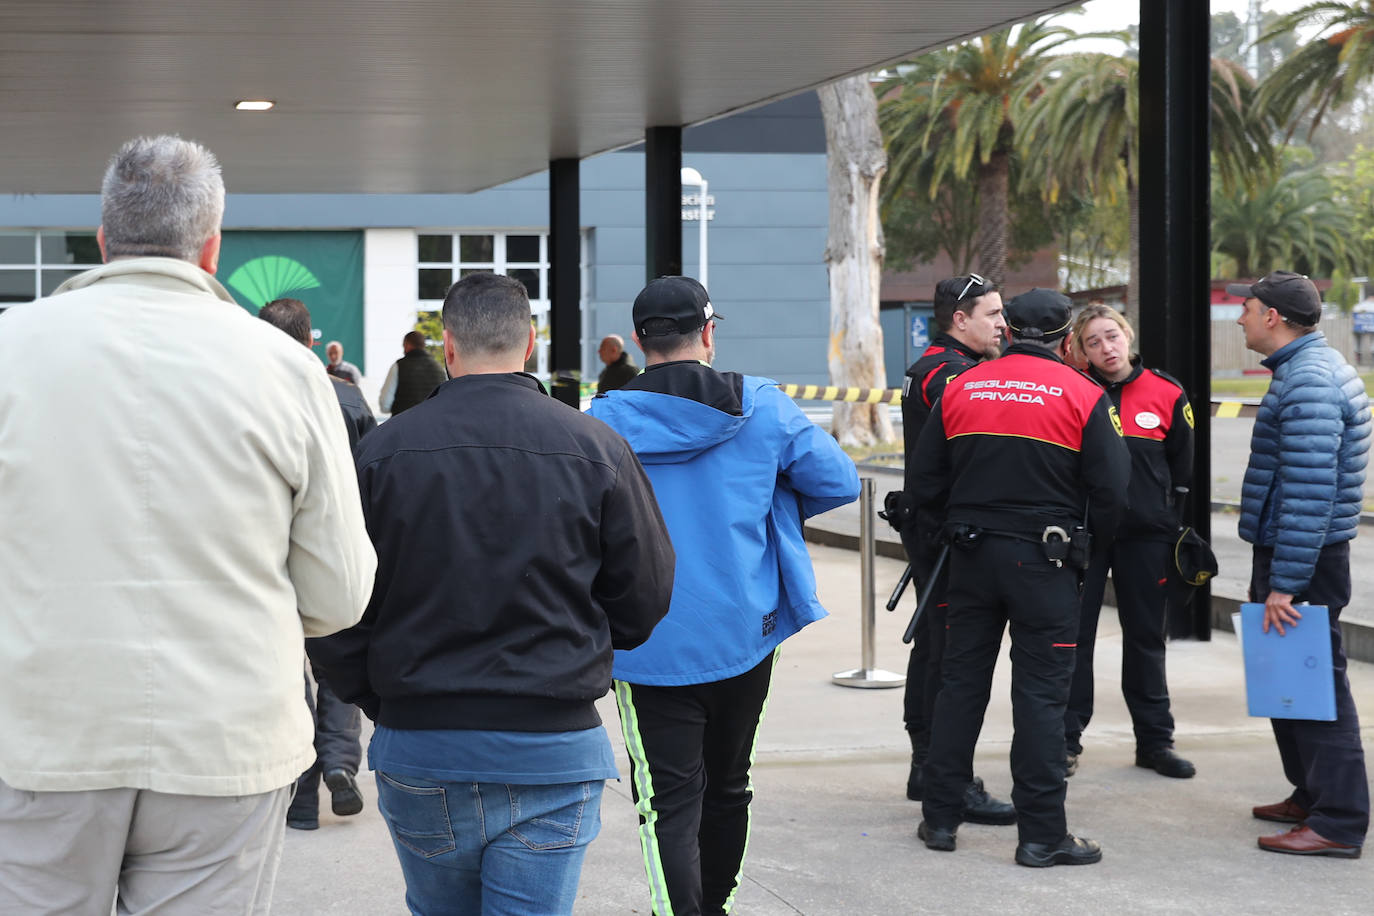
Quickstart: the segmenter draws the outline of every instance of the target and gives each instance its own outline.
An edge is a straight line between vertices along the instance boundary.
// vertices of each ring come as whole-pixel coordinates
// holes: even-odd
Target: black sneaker
[[[317,797],[304,798],[298,794],[289,806],[286,815],[286,825],[290,828],[300,830],[315,830],[319,828],[318,815],[318,801]]]
[[[331,770],[324,774],[324,781],[331,793],[331,809],[334,814],[340,816],[356,815],[362,811],[364,806],[363,797],[353,775],[342,768]]]
[[[1136,766],[1153,770],[1166,777],[1184,779],[1193,777],[1196,771],[1195,766],[1189,761],[1178,756],[1172,747],[1163,747],[1147,752],[1136,752]]]
[[[918,827],[917,835],[925,844],[927,848],[939,851],[955,851],[957,826],[952,828],[941,828],[930,825],[926,821],[922,821]]]
[[[1017,818],[1016,811],[1012,804],[993,798],[986,792],[982,778],[975,778],[968,786],[964,795],[963,820],[968,822],[991,825],[1007,825],[1014,824]]]
[[[1100,846],[1094,841],[1075,837],[1069,834],[1057,844],[1035,843],[1021,843],[1016,849],[1015,860],[1018,864],[1029,867],[1049,867],[1060,864],[1073,865],[1095,864],[1103,858]]]

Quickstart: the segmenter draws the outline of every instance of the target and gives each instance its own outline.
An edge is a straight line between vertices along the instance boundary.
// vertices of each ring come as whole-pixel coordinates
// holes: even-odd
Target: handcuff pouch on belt
[[[1041,543],[1046,559],[1061,567],[1067,563],[1072,569],[1087,570],[1091,551],[1091,535],[1082,524],[1073,526],[1072,532],[1066,532],[1063,527],[1056,525],[1047,525],[1041,535]]]

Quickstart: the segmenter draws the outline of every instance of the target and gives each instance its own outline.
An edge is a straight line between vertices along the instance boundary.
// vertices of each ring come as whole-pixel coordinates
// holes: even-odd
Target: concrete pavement
[[[812,546],[822,600],[833,615],[791,639],[783,650],[757,756],[753,832],[735,912],[744,916],[853,916],[960,912],[1091,913],[1200,912],[1219,914],[1279,913],[1299,907],[1328,916],[1369,912],[1374,862],[1299,859],[1259,851],[1255,839],[1280,827],[1250,819],[1249,806],[1281,800],[1287,793],[1267,721],[1246,717],[1241,657],[1233,636],[1219,632],[1211,643],[1177,642],[1169,650],[1178,750],[1198,765],[1198,777],[1177,782],[1133,766],[1133,739],[1119,689],[1120,632],[1110,612],[1104,614],[1097,650],[1098,705],[1078,774],[1069,781],[1069,829],[1102,842],[1104,862],[1090,867],[1031,870],[1014,865],[1015,828],[965,825],[956,854],[930,852],[914,837],[920,806],[903,797],[910,748],[901,726],[902,690],[853,690],[831,684],[830,674],[860,665],[858,555],[852,551]],[[323,813],[319,832],[288,831],[274,907],[276,913],[405,914],[395,854],[376,808],[372,774],[360,775],[368,803],[364,814],[347,819]],[[578,916],[650,913],[627,780],[606,787],[601,835],[590,847],[579,893]],[[1004,648],[975,766],[993,793],[1004,798],[1011,792],[1007,756],[1011,736],[1008,663]],[[877,666],[904,673],[907,654],[899,637],[913,605],[909,595],[898,614],[881,610],[877,619]],[[1355,663],[1350,674],[1367,723],[1374,717],[1374,665]],[[601,703],[623,775],[628,772],[612,700]],[[879,558],[876,572],[880,593],[896,580],[901,562]],[[1365,750],[1374,753],[1374,728],[1364,728]]]

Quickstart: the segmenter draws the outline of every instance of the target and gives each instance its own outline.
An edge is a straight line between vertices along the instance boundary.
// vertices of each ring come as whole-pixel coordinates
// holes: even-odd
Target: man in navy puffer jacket
[[[1357,531],[1370,438],[1370,404],[1361,379],[1316,328],[1321,312],[1321,299],[1310,279],[1278,270],[1254,284],[1232,284],[1226,291],[1246,298],[1240,320],[1247,347],[1266,356],[1262,363],[1274,376],[1256,417],[1242,495],[1240,536],[1254,545],[1250,600],[1265,603],[1264,630],[1301,625],[1294,601],[1329,607],[1337,718],[1333,722],[1277,719],[1271,720],[1286,776],[1295,788],[1285,801],[1253,808],[1255,818],[1297,824],[1289,832],[1258,839],[1262,849],[1289,854],[1358,857],[1368,828],[1369,794],[1357,713],[1351,693],[1338,623],[1339,613],[1350,600],[1349,545]]]

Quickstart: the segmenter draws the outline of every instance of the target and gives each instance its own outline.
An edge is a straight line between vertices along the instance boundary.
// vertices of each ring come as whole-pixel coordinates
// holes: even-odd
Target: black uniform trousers
[[[1077,754],[1082,753],[1081,736],[1092,717],[1094,698],[1094,647],[1108,570],[1112,573],[1122,634],[1121,689],[1133,724],[1138,754],[1172,746],[1174,726],[1166,680],[1166,629],[1167,567],[1173,552],[1169,542],[1139,539],[1120,539],[1095,556],[1085,576],[1074,674],[1065,722],[1067,752]]]
[[[948,569],[948,564],[939,574],[931,601],[918,624],[909,657],[904,692],[904,719],[906,730],[913,736],[913,747],[928,748],[930,724],[933,714],[935,700],[941,685],[946,632]],[[902,541],[912,567],[917,601],[927,586],[940,550],[939,544],[919,543],[915,535],[903,532]]]
[[[1020,842],[1056,843],[1066,835],[1063,721],[1073,669],[1078,620],[1078,573],[1067,566],[1057,567],[1045,558],[1041,544],[985,533],[970,546],[957,542],[951,552],[947,641],[945,651],[943,683],[935,706],[922,815],[932,826],[950,828],[960,824],[964,792],[972,777],[973,754],[989,699],[994,669],[1006,626],[1010,622],[1014,735],[1011,749],[1012,797],[1017,813]]]
[[[720,681],[680,686],[647,686],[616,680],[614,686],[632,772],[631,787],[640,822],[639,835],[651,896],[652,912],[661,916],[702,916],[729,913],[737,891],[750,830],[750,803],[753,795],[750,771],[777,655],[776,649],[749,671]]]
[[[1347,845],[1362,845],[1369,826],[1370,798],[1358,716],[1351,691],[1338,617],[1351,596],[1348,541],[1323,547],[1307,590],[1293,599],[1295,604],[1301,601],[1329,608],[1336,709],[1335,721],[1271,719],[1286,779],[1295,787],[1290,799],[1310,813],[1306,825],[1325,839]],[[1269,595],[1269,575],[1274,549],[1255,546],[1252,554],[1251,600],[1263,603]]]
[[[293,807],[317,809],[320,779],[324,772],[342,768],[355,776],[361,763],[361,714],[359,708],[343,701],[331,690],[312,664],[305,675],[305,698],[315,724],[314,744],[316,753],[316,760],[298,779]]]

